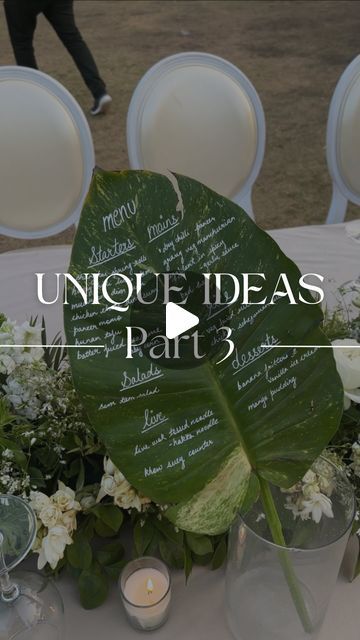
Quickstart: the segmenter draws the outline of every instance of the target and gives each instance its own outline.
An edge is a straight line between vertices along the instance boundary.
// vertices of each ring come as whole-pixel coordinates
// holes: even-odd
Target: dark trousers
[[[73,7],[73,0],[5,0],[4,4],[9,33],[17,64],[26,67],[38,68],[33,47],[33,40],[38,14],[43,13],[72,57],[82,76],[84,81],[96,100],[106,92],[105,84],[101,78],[94,59],[91,53],[75,23]]]

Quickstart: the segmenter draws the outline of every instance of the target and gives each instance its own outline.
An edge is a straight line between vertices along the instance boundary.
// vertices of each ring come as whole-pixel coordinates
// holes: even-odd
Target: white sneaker
[[[90,111],[91,115],[95,116],[101,114],[105,114],[108,110],[112,100],[111,96],[107,94],[103,94],[102,96],[96,99],[93,106]]]

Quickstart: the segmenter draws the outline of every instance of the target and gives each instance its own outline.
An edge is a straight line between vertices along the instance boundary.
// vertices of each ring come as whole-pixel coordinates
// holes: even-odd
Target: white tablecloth
[[[224,588],[223,572],[219,571],[213,573],[205,569],[196,569],[186,587],[183,574],[174,574],[172,614],[167,625],[152,635],[159,640],[231,640],[232,636],[227,628],[223,604]],[[61,305],[53,305],[45,308],[37,302],[35,272],[62,272],[67,270],[71,248],[54,246],[40,249],[7,253],[0,255],[0,310],[12,318],[20,321],[31,315],[45,315],[50,337],[60,329],[62,315]],[[302,272],[316,272],[327,277],[331,290],[360,274],[360,245],[347,237],[344,225],[331,225],[277,230],[270,233],[286,254],[298,264]],[[75,585],[68,577],[60,579],[60,588],[65,604],[67,623],[67,640],[134,640],[140,636],[128,626],[123,614],[118,593],[114,587],[112,595],[103,607],[94,611],[85,611],[80,608]],[[360,640],[360,579],[350,585],[343,577],[339,577],[337,584],[319,640]]]

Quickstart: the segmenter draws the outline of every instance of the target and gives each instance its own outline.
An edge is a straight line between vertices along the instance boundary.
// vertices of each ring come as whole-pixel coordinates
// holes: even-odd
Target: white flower
[[[352,451],[351,458],[352,462],[350,466],[353,470],[355,475],[360,478],[360,446],[359,442],[355,442],[352,446]]]
[[[125,477],[122,473],[122,472],[117,469],[115,469],[114,478],[117,485],[119,485],[124,482],[127,482]]]
[[[329,496],[331,496],[335,486],[335,477],[331,479],[321,475],[319,475],[318,480],[320,491],[324,493]]]
[[[62,514],[60,509],[54,504],[50,503],[42,508],[39,514],[39,517],[43,525],[48,528],[53,528],[57,524],[58,524],[61,519]]]
[[[17,366],[15,361],[11,356],[9,353],[0,353],[0,373],[5,375],[7,376],[13,372],[16,367]]]
[[[64,556],[65,548],[73,542],[65,526],[61,525],[57,525],[49,530],[47,535],[43,538],[38,560],[38,569],[40,570],[44,568],[47,562],[54,571],[58,563]]]
[[[105,474],[112,475],[114,475],[116,470],[116,468],[112,461],[108,457],[104,457],[104,468]]]
[[[310,482],[312,483],[308,483],[304,484],[303,489],[303,494],[305,498],[307,498],[312,499],[314,495],[316,495],[320,492],[320,488],[318,483],[316,482]]]
[[[152,502],[150,499],[140,494],[132,487],[123,474],[108,457],[104,457],[104,470],[105,472],[101,480],[101,486],[96,501],[99,502],[106,496],[114,497],[114,504],[121,508],[128,510],[133,508],[140,512],[142,511],[142,507]]]
[[[50,504],[50,498],[46,495],[44,493],[31,491],[30,494],[30,505],[36,513],[40,513],[42,509]]]
[[[309,469],[304,476],[302,480],[302,482],[307,483],[313,483],[316,479],[316,474],[310,469]]]
[[[58,484],[59,490],[51,497],[51,501],[63,512],[74,509],[78,511],[81,510],[81,506],[75,499],[75,492],[70,488],[66,486],[63,482],[59,481]]]
[[[151,500],[141,494],[137,493],[135,489],[125,480],[117,487],[116,492],[114,496],[114,503],[121,508],[128,510],[133,508],[140,512],[142,511],[142,507],[146,505],[151,503]]]
[[[343,384],[345,396],[344,403],[347,409],[350,405],[350,401],[360,403],[360,343],[352,339],[344,339],[342,340],[336,340],[331,343],[334,347],[334,356],[338,372]]]
[[[301,482],[299,482],[287,489],[282,488],[280,489],[282,493],[289,494],[289,495],[297,493],[300,491],[301,491],[301,486],[302,488]]]
[[[312,519],[315,523],[319,523],[323,514],[329,518],[333,518],[332,503],[328,497],[321,493],[318,493],[313,495],[311,499],[303,501],[303,510],[301,514],[300,514],[303,519],[305,519],[311,514]]]
[[[61,522],[66,528],[69,533],[70,534],[77,529],[77,520],[76,518],[77,512],[74,508],[62,514]]]
[[[49,389],[54,383],[55,372],[48,368],[43,360],[36,362],[29,362],[25,357],[31,355],[25,353],[24,358],[19,356],[19,362],[16,355],[13,356],[17,363],[22,365],[17,367],[8,376],[3,387],[6,397],[10,404],[17,414],[24,416],[29,420],[35,420],[40,416],[43,404]]]
[[[101,486],[97,498],[97,502],[100,502],[106,495],[114,497],[117,487],[116,481],[113,476],[109,474],[103,474],[101,481]]]
[[[288,495],[286,499],[285,509],[290,510],[292,513],[295,520],[297,517],[301,517],[302,519],[307,519],[307,515],[306,518],[303,517],[303,500],[301,496],[295,499],[293,495]]]
[[[41,327],[37,326],[31,326],[28,321],[20,325],[16,325],[14,329],[14,340],[15,344],[28,345],[34,344],[41,345]]]
[[[39,532],[36,537],[32,548],[32,552],[40,554],[41,549],[42,545],[42,541],[44,536],[44,529],[42,529],[40,534],[40,532]]]
[[[35,540],[33,545],[32,550],[35,553],[40,553],[43,538],[45,535],[45,529],[39,519],[38,521],[37,519],[36,526],[37,531]]]
[[[114,496],[114,503],[121,508],[125,509],[129,509],[134,508],[140,512],[141,510],[141,502],[139,497],[128,482],[126,487],[124,482],[117,490]]]
[[[2,458],[8,460],[13,460],[14,458],[14,451],[10,449],[7,448],[2,451]]]

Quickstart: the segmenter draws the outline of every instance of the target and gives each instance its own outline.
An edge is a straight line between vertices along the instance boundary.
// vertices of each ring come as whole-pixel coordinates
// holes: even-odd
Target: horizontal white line
[[[62,345],[47,344],[43,345],[37,344],[27,344],[23,345],[15,344],[7,344],[1,345],[0,343],[0,348],[70,348],[87,349],[95,347],[100,348],[105,348],[105,345],[92,344],[86,345],[66,345],[60,344]]]
[[[295,345],[297,344],[285,345],[281,344],[269,346],[271,345],[262,344],[260,345],[262,348],[266,348],[265,347],[269,349],[276,348],[327,348],[331,349],[338,348],[344,349],[345,348],[355,349],[360,348],[360,344],[358,345]]]

